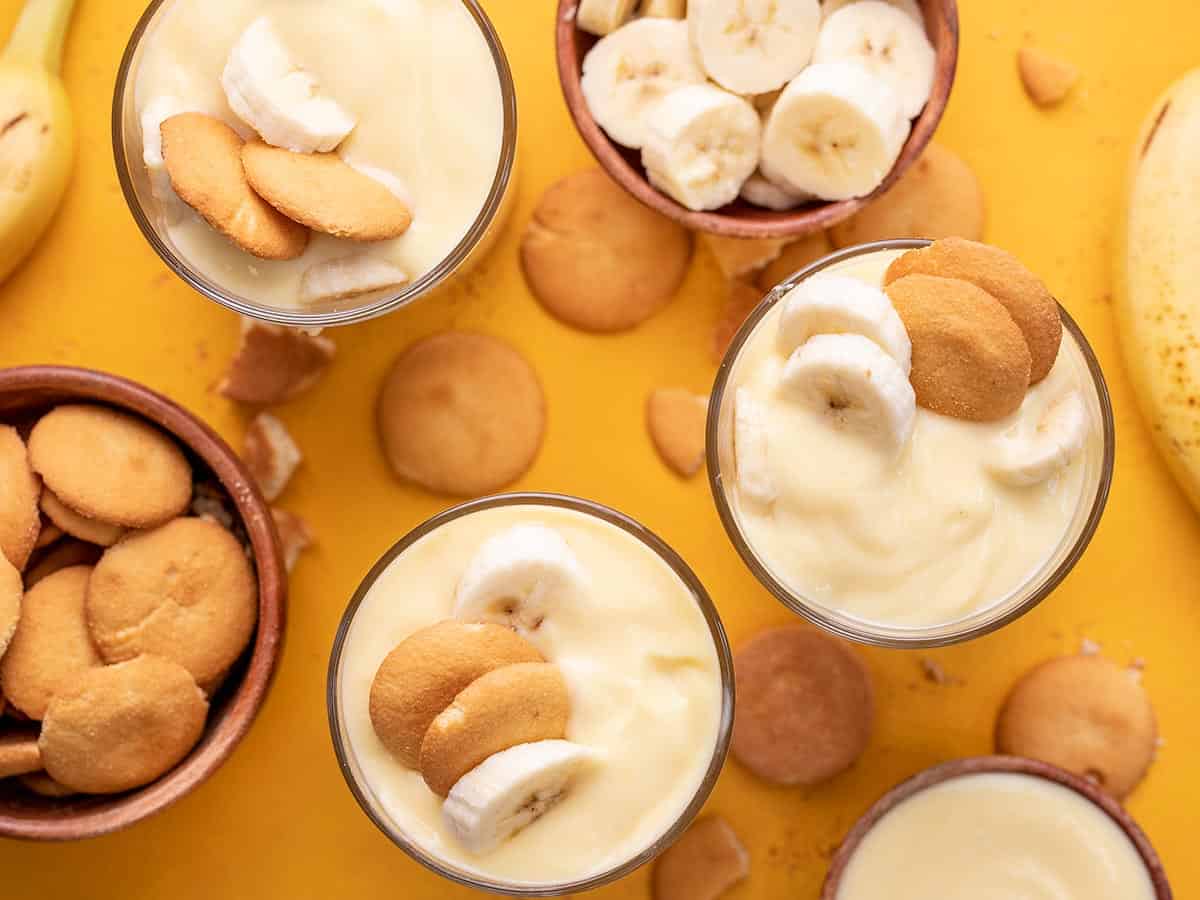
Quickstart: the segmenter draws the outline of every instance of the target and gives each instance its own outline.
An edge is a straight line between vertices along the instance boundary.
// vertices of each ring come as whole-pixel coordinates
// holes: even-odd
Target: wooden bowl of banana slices
[[[731,0],[560,0],[556,30],[558,70],[567,105],[582,138],[609,175],[642,203],[694,230],[741,238],[791,238],[823,230],[852,215],[888,189],[922,153],[942,117],[953,84],[958,52],[958,14],[955,0],[804,0],[754,4]]]

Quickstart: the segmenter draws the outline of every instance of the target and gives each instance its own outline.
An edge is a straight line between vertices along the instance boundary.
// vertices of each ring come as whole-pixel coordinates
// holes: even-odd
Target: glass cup
[[[229,290],[202,273],[177,251],[161,217],[154,213],[157,205],[142,158],[143,146],[141,127],[134,105],[134,92],[145,39],[153,34],[155,24],[174,4],[204,0],[152,0],[134,29],[118,70],[112,113],[113,148],[118,178],[133,218],[151,246],[173,272],[201,294],[242,315],[267,322],[315,330],[365,321],[403,307],[443,286],[458,270],[482,257],[496,240],[516,194],[510,188],[515,178],[517,135],[517,110],[515,86],[505,52],[496,31],[477,0],[461,0],[477,24],[492,54],[500,87],[503,109],[503,133],[497,170],[489,192],[468,232],[439,264],[399,290],[310,305],[302,309],[267,305]]]
[[[546,493],[511,493],[469,501],[434,516],[410,532],[383,555],[360,584],[343,615],[333,645],[327,680],[327,705],[331,736],[344,779],[363,811],[384,834],[416,861],[451,881],[480,890],[511,896],[552,897],[590,890],[619,879],[655,858],[681,836],[702,808],[712,790],[724,764],[730,742],[734,708],[734,681],[731,651],[715,605],[692,570],[667,544],[635,520],[600,504],[575,497]],[[664,833],[631,858],[602,872],[569,882],[532,884],[490,879],[435,857],[404,833],[374,796],[351,746],[341,700],[344,648],[360,604],[389,565],[413,544],[447,523],[483,510],[524,505],[555,507],[583,513],[621,529],[655,553],[689,589],[706,621],[717,654],[721,680],[721,712],[716,741],[706,772],[692,800]]]
[[[1108,390],[1097,359],[1079,327],[1064,309],[1060,309],[1065,333],[1074,339],[1090,375],[1093,394],[1087,401],[1095,419],[1101,423],[1103,448],[1098,460],[1093,456],[1084,477],[1084,489],[1066,532],[1041,566],[1013,591],[984,608],[949,623],[918,627],[896,626],[863,620],[812,600],[791,587],[773,572],[771,563],[754,548],[742,526],[734,497],[733,413],[735,391],[731,387],[741,351],[761,321],[780,300],[805,279],[850,260],[879,252],[915,249],[929,245],[926,240],[891,240],[865,244],[837,251],[799,271],[773,289],[752,312],[734,338],[718,370],[709,405],[706,438],[710,486],[721,521],[733,545],[756,578],[786,607],[828,631],[856,642],[892,648],[927,648],[959,643],[985,635],[1022,616],[1043,600],[1059,585],[1082,556],[1097,527],[1108,497],[1113,472],[1115,449],[1114,421]]]

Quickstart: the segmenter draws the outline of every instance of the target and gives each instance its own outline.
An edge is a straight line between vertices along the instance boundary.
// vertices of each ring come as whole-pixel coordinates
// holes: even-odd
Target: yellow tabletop
[[[542,190],[560,176],[592,163],[561,102],[553,60],[553,0],[490,0],[486,4],[508,49],[520,94],[522,170],[518,204],[507,232],[486,261],[447,295],[370,323],[334,332],[339,360],[316,390],[279,411],[306,453],[306,463],[281,503],[311,520],[320,542],[294,572],[288,640],[277,681],[258,722],[231,760],[203,788],[156,818],[121,834],[76,845],[50,846],[0,842],[0,896],[53,898],[453,898],[471,893],[438,880],[391,845],[359,811],[337,770],[326,725],[325,678],[331,638],[347,600],[370,565],[396,538],[449,503],[389,478],[375,440],[371,410],[377,386],[391,359],[415,338],[453,326],[496,333],[525,351],[544,379],[550,414],[544,450],[519,488],[567,491],[606,502],[646,522],[689,560],[714,596],[734,645],[760,629],[792,619],[750,576],[723,535],[704,478],[679,481],[657,460],[643,427],[643,401],[649,389],[676,385],[706,392],[714,372],[709,346],[723,286],[713,260],[700,251],[682,292],[667,310],[629,335],[597,338],[569,330],[545,314],[524,286],[516,256],[521,229]],[[1179,898],[1200,896],[1200,856],[1194,850],[1200,769],[1192,755],[1200,740],[1195,683],[1200,645],[1200,527],[1151,447],[1123,368],[1110,311],[1111,267],[1126,164],[1135,130],[1159,90],[1197,63],[1200,4],[1169,0],[965,0],[958,82],[938,137],[976,167],[989,199],[988,239],[1015,251],[1048,282],[1089,335],[1108,376],[1117,416],[1117,469],[1109,509],[1088,553],[1062,587],[1038,609],[993,637],[929,654],[867,650],[879,697],[877,730],[868,752],[850,772],[815,790],[770,788],[730,761],[709,804],[739,831],[752,853],[752,875],[730,898],[815,898],[832,848],[859,814],[890,785],[938,761],[990,751],[994,712],[1014,678],[1033,663],[1093,640],[1120,663],[1140,657],[1166,742],[1149,776],[1128,802],[1162,855]],[[175,280],[146,244],[125,208],[111,161],[109,111],[118,59],[143,5],[141,0],[81,0],[66,50],[65,77],[79,126],[79,162],[62,212],[32,260],[0,290],[0,366],[59,362],[93,367],[135,378],[179,400],[239,444],[246,413],[211,391],[236,342],[237,318]],[[1036,111],[1018,87],[1014,54],[1026,41],[1058,52],[1081,67],[1082,81],[1072,98],[1056,112]],[[609,898],[648,898],[645,870],[597,894]],[[939,661],[955,683],[937,686],[922,677],[921,656]],[[18,0],[0,0],[0,35],[15,20]]]

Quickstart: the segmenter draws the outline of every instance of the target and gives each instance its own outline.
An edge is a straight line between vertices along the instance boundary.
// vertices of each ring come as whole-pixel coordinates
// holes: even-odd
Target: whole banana
[[[0,285],[27,256],[50,223],[67,186],[73,161],[74,133],[69,103],[59,74],[63,41],[76,0],[28,0],[9,42],[0,57]]]
[[[1116,310],[1119,335],[1141,408],[1158,448],[1194,505],[1200,510],[1200,68],[1180,79],[1153,105],[1134,146],[1123,231],[1118,245]]]

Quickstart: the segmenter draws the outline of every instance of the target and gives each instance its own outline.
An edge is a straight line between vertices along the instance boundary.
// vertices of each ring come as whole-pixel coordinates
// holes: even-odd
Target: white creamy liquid
[[[397,178],[414,217],[411,228],[396,240],[365,244],[314,234],[303,256],[291,261],[267,261],[248,255],[210,227],[195,212],[160,211],[176,251],[194,268],[224,289],[266,306],[298,307],[301,276],[312,264],[365,250],[400,267],[413,282],[443,261],[465,236],[480,213],[498,171],[503,134],[503,107],[497,68],[481,30],[461,0],[173,0],[146,37],[134,88],[137,117],[156,97],[174,97],[188,108],[220,117],[248,138],[254,134],[231,112],[219,81],[230,51],[249,23],[267,15],[294,62],[316,75],[324,93],[357,118],[357,126],[336,152],[353,165],[381,170]]]
[[[358,610],[345,642],[339,691],[348,743],[377,806],[399,831],[432,856],[461,869],[495,879],[544,884],[576,880],[603,872],[632,858],[667,831],[696,795],[713,756],[721,721],[722,689],[718,658],[710,631],[693,595],[665,562],[638,540],[609,523],[579,512],[540,506],[515,506],[479,511],[447,523],[405,550],[375,583]],[[431,792],[418,772],[407,769],[384,749],[369,719],[369,687],[382,660],[402,639],[419,629],[452,617],[456,584],[471,558],[486,538],[521,523],[539,523],[554,529],[565,539],[589,575],[591,588],[570,597],[532,634],[531,641],[564,673],[572,703],[566,738],[592,749],[601,761],[580,775],[560,804],[492,852],[477,857],[466,850],[442,821],[441,799]]]
[[[1094,474],[1102,450],[1098,401],[1087,366],[1073,338],[1066,332],[1052,373],[1029,391],[1021,408],[1009,418],[991,424],[948,418],[918,406],[912,439],[897,458],[832,423],[827,418],[780,397],[776,387],[785,359],[776,342],[782,303],[777,303],[758,325],[738,357],[728,390],[748,388],[768,410],[768,461],[779,499],[765,507],[733,488],[735,514],[750,546],[780,581],[806,599],[859,620],[899,627],[923,627],[947,624],[996,604],[1024,585],[1058,549],[1076,516],[1090,472]],[[1033,432],[1046,406],[1073,388],[1080,391],[1093,426],[1081,454],[1060,474],[1032,487],[1008,487],[991,475],[984,464],[1004,434]],[[877,287],[898,251],[883,251],[830,267],[825,272],[857,277]]]
[[[915,794],[886,814],[866,835],[844,869],[836,900],[1079,900],[1153,900],[1155,893],[1149,874],[1132,841],[1105,812],[1074,791],[1043,778],[1012,773],[993,773],[958,777]]]

